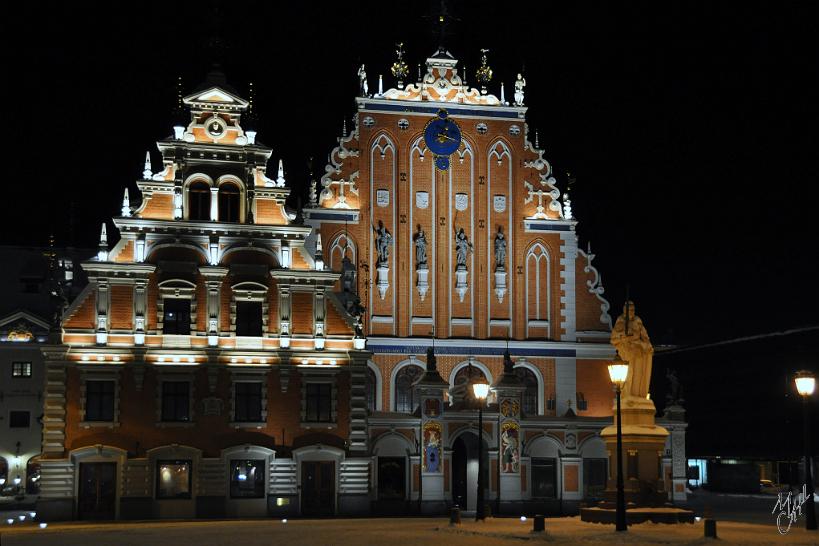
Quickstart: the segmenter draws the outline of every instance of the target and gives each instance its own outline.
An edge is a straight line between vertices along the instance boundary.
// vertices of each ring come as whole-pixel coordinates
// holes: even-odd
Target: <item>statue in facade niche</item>
[[[360,96],[364,96],[364,97],[368,96],[368,90],[367,75],[365,70],[365,66],[366,65],[362,64],[359,69],[357,74],[359,78],[360,86]]]
[[[468,253],[472,250],[472,245],[468,240],[463,228],[460,228],[456,233],[455,239],[456,255],[456,261],[457,269],[466,269],[466,262]]]
[[[617,320],[611,334],[611,342],[617,350],[621,358],[629,364],[628,375],[623,391],[624,398],[633,398],[646,399],[649,393],[649,382],[651,377],[653,354],[654,350],[646,330],[640,318],[636,316],[634,303],[630,301],[625,302],[622,314]]]
[[[505,265],[507,249],[507,240],[506,240],[501,227],[499,227],[494,242],[494,253],[496,268],[497,271],[505,271]]]
[[[388,265],[389,253],[389,248],[392,244],[392,236],[383,224],[383,221],[379,220],[378,227],[372,227],[376,235],[375,238],[376,248],[378,256],[378,266],[380,267]]]
[[[424,230],[418,225],[418,232],[415,237],[416,257],[416,267],[419,269],[426,268],[428,259],[427,256],[427,242]]]

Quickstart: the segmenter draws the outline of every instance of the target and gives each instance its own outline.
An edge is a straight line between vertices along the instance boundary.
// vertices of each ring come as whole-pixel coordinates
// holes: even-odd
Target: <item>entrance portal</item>
[[[116,463],[80,463],[78,501],[78,519],[85,520],[104,520],[115,519],[116,499]]]
[[[476,434],[468,432],[461,435],[454,443],[452,457],[452,483],[453,503],[458,505],[463,510],[473,513],[476,509],[478,476],[478,438]],[[484,498],[488,500],[489,472],[487,441],[483,441],[483,472]]]
[[[334,515],[335,507],[335,463],[322,461],[303,461],[301,468],[301,514],[305,516],[320,517]]]
[[[406,457],[378,457],[378,499],[377,508],[379,513],[384,514],[404,515],[406,511]]]

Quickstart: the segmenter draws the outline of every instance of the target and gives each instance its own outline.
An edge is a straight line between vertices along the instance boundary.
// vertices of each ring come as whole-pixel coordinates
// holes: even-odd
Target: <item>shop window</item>
[[[331,422],[332,392],[332,385],[327,383],[308,383],[306,386],[306,413],[305,417],[307,422]]]
[[[164,298],[163,303],[163,334],[178,335],[190,335],[191,309],[191,300],[180,298]]]
[[[241,460],[230,460],[230,494],[231,498],[265,498],[265,460]]]
[[[552,458],[531,458],[532,478],[532,496],[536,498],[557,498],[557,468],[556,459]]]
[[[262,302],[240,302],[236,302],[236,336],[243,336],[261,337],[263,333]]]
[[[32,362],[12,362],[12,377],[17,378],[28,378],[32,377]]]
[[[157,461],[156,486],[156,499],[191,499],[192,486],[192,475],[191,468],[192,464],[190,460],[162,460]]]
[[[235,421],[240,422],[262,422],[262,382],[237,382],[234,386],[234,399]]]
[[[86,392],[85,421],[93,421],[112,422],[114,419],[114,401],[115,381],[110,381],[90,380],[86,382]]]
[[[9,412],[9,428],[29,428],[30,424],[30,411],[25,411],[13,410]]]
[[[168,422],[185,422],[190,420],[190,383],[187,381],[162,381],[162,397],[161,420]]]
[[[189,186],[188,195],[189,203],[188,214],[189,220],[210,220],[211,196],[210,188],[206,182],[194,182]]]

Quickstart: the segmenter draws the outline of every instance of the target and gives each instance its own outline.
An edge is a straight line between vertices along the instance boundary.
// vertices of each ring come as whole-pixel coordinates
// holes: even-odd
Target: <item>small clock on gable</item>
[[[456,151],[460,147],[462,137],[460,128],[456,122],[449,118],[446,110],[441,109],[436,116],[427,123],[424,133],[424,138],[427,148],[433,153],[436,167],[441,170],[447,170],[449,167],[449,156]]]

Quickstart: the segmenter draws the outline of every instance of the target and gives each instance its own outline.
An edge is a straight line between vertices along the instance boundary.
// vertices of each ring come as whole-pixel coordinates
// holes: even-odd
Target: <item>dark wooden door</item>
[[[116,463],[80,463],[78,501],[78,519],[89,520],[102,520],[115,519],[116,493]]]
[[[322,462],[304,461],[302,465],[301,492],[302,500],[302,515],[317,517],[334,515],[335,503],[335,468],[333,462]]]

